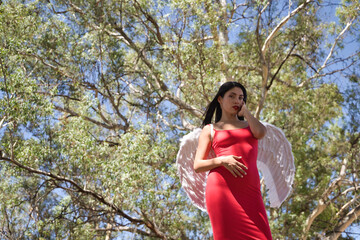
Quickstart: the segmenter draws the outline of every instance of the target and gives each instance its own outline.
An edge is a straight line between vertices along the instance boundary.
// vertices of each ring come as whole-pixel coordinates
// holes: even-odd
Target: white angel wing
[[[266,122],[262,122],[267,129],[267,133],[265,137],[258,142],[258,154],[257,165],[259,170],[263,175],[269,198],[271,207],[279,207],[282,203],[290,194],[292,190],[292,185],[294,178],[295,172],[294,159],[291,148],[291,145],[286,138],[282,130]]]
[[[179,177],[183,188],[194,205],[200,209],[206,212],[205,193],[206,181],[208,172],[195,173],[193,166],[199,138],[202,128],[196,128],[191,132],[184,136],[180,141],[180,148],[177,155],[176,163]],[[209,154],[208,158],[215,158],[215,153],[211,150]]]

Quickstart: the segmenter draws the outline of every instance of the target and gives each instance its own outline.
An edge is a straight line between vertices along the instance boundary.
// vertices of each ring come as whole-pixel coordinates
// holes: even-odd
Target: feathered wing
[[[268,123],[262,122],[268,130],[266,136],[258,142],[258,162],[257,160],[258,169],[262,172],[268,192],[271,207],[279,207],[284,200],[288,197],[291,192],[295,171],[294,160],[291,149],[291,146],[284,134],[280,129]],[[199,138],[202,129],[196,127],[196,129],[184,136],[180,141],[180,148],[177,155],[176,163],[179,177],[183,188],[194,205],[200,209],[206,211],[205,193],[206,183],[208,172],[196,173],[194,170],[193,166]],[[209,154],[208,159],[213,158],[216,156],[212,149]]]
[[[292,184],[294,179],[295,171],[294,158],[292,152],[291,145],[284,135],[283,131],[275,126],[265,122],[262,122],[267,129],[267,133],[265,137],[258,142],[258,154],[257,165],[264,178],[266,187],[271,207],[279,207],[282,203],[290,194],[292,190]]]
[[[194,205],[200,209],[206,212],[205,193],[206,181],[208,172],[195,173],[193,166],[199,138],[202,128],[196,128],[196,129],[184,136],[180,141],[180,148],[177,155],[176,163],[179,177],[183,188]],[[208,157],[209,159],[215,157],[215,153],[211,150]]]

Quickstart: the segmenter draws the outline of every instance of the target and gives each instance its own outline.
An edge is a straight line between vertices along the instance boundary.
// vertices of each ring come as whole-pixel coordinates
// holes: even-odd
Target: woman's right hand
[[[221,157],[221,165],[222,165],[231,172],[234,177],[238,177],[238,176],[242,177],[247,174],[245,170],[249,169],[245,166],[245,165],[238,161],[239,160],[243,157],[239,156],[229,155],[231,156],[227,156]]]

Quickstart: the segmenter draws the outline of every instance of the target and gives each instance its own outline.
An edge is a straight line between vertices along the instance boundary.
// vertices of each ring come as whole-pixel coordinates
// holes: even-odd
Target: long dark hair
[[[206,125],[211,123],[215,110],[216,112],[215,119],[215,123],[221,120],[222,113],[221,107],[218,101],[218,96],[224,97],[225,93],[229,90],[235,87],[238,87],[242,89],[244,96],[244,101],[246,104],[247,94],[246,90],[244,86],[237,82],[227,82],[223,84],[222,84],[212,102],[208,105],[204,115],[205,117],[201,126],[202,127],[206,126]],[[244,120],[244,118],[238,116],[239,120]]]

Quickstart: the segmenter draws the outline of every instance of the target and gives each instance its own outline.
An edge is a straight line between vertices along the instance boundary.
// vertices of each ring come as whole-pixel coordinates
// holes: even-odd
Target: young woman
[[[203,124],[203,129],[200,135],[198,147],[194,162],[194,170],[197,172],[210,171],[207,179],[206,190],[206,206],[209,214],[215,240],[256,239],[272,239],[271,233],[260,189],[260,181],[257,166],[257,148],[258,140],[265,136],[266,132],[266,128],[250,112],[245,105],[247,96],[246,89],[240,84],[236,82],[227,82],[221,86],[213,101],[208,106]],[[212,159],[206,159],[212,147],[217,157]],[[215,111],[216,111],[215,124],[210,124]]]

